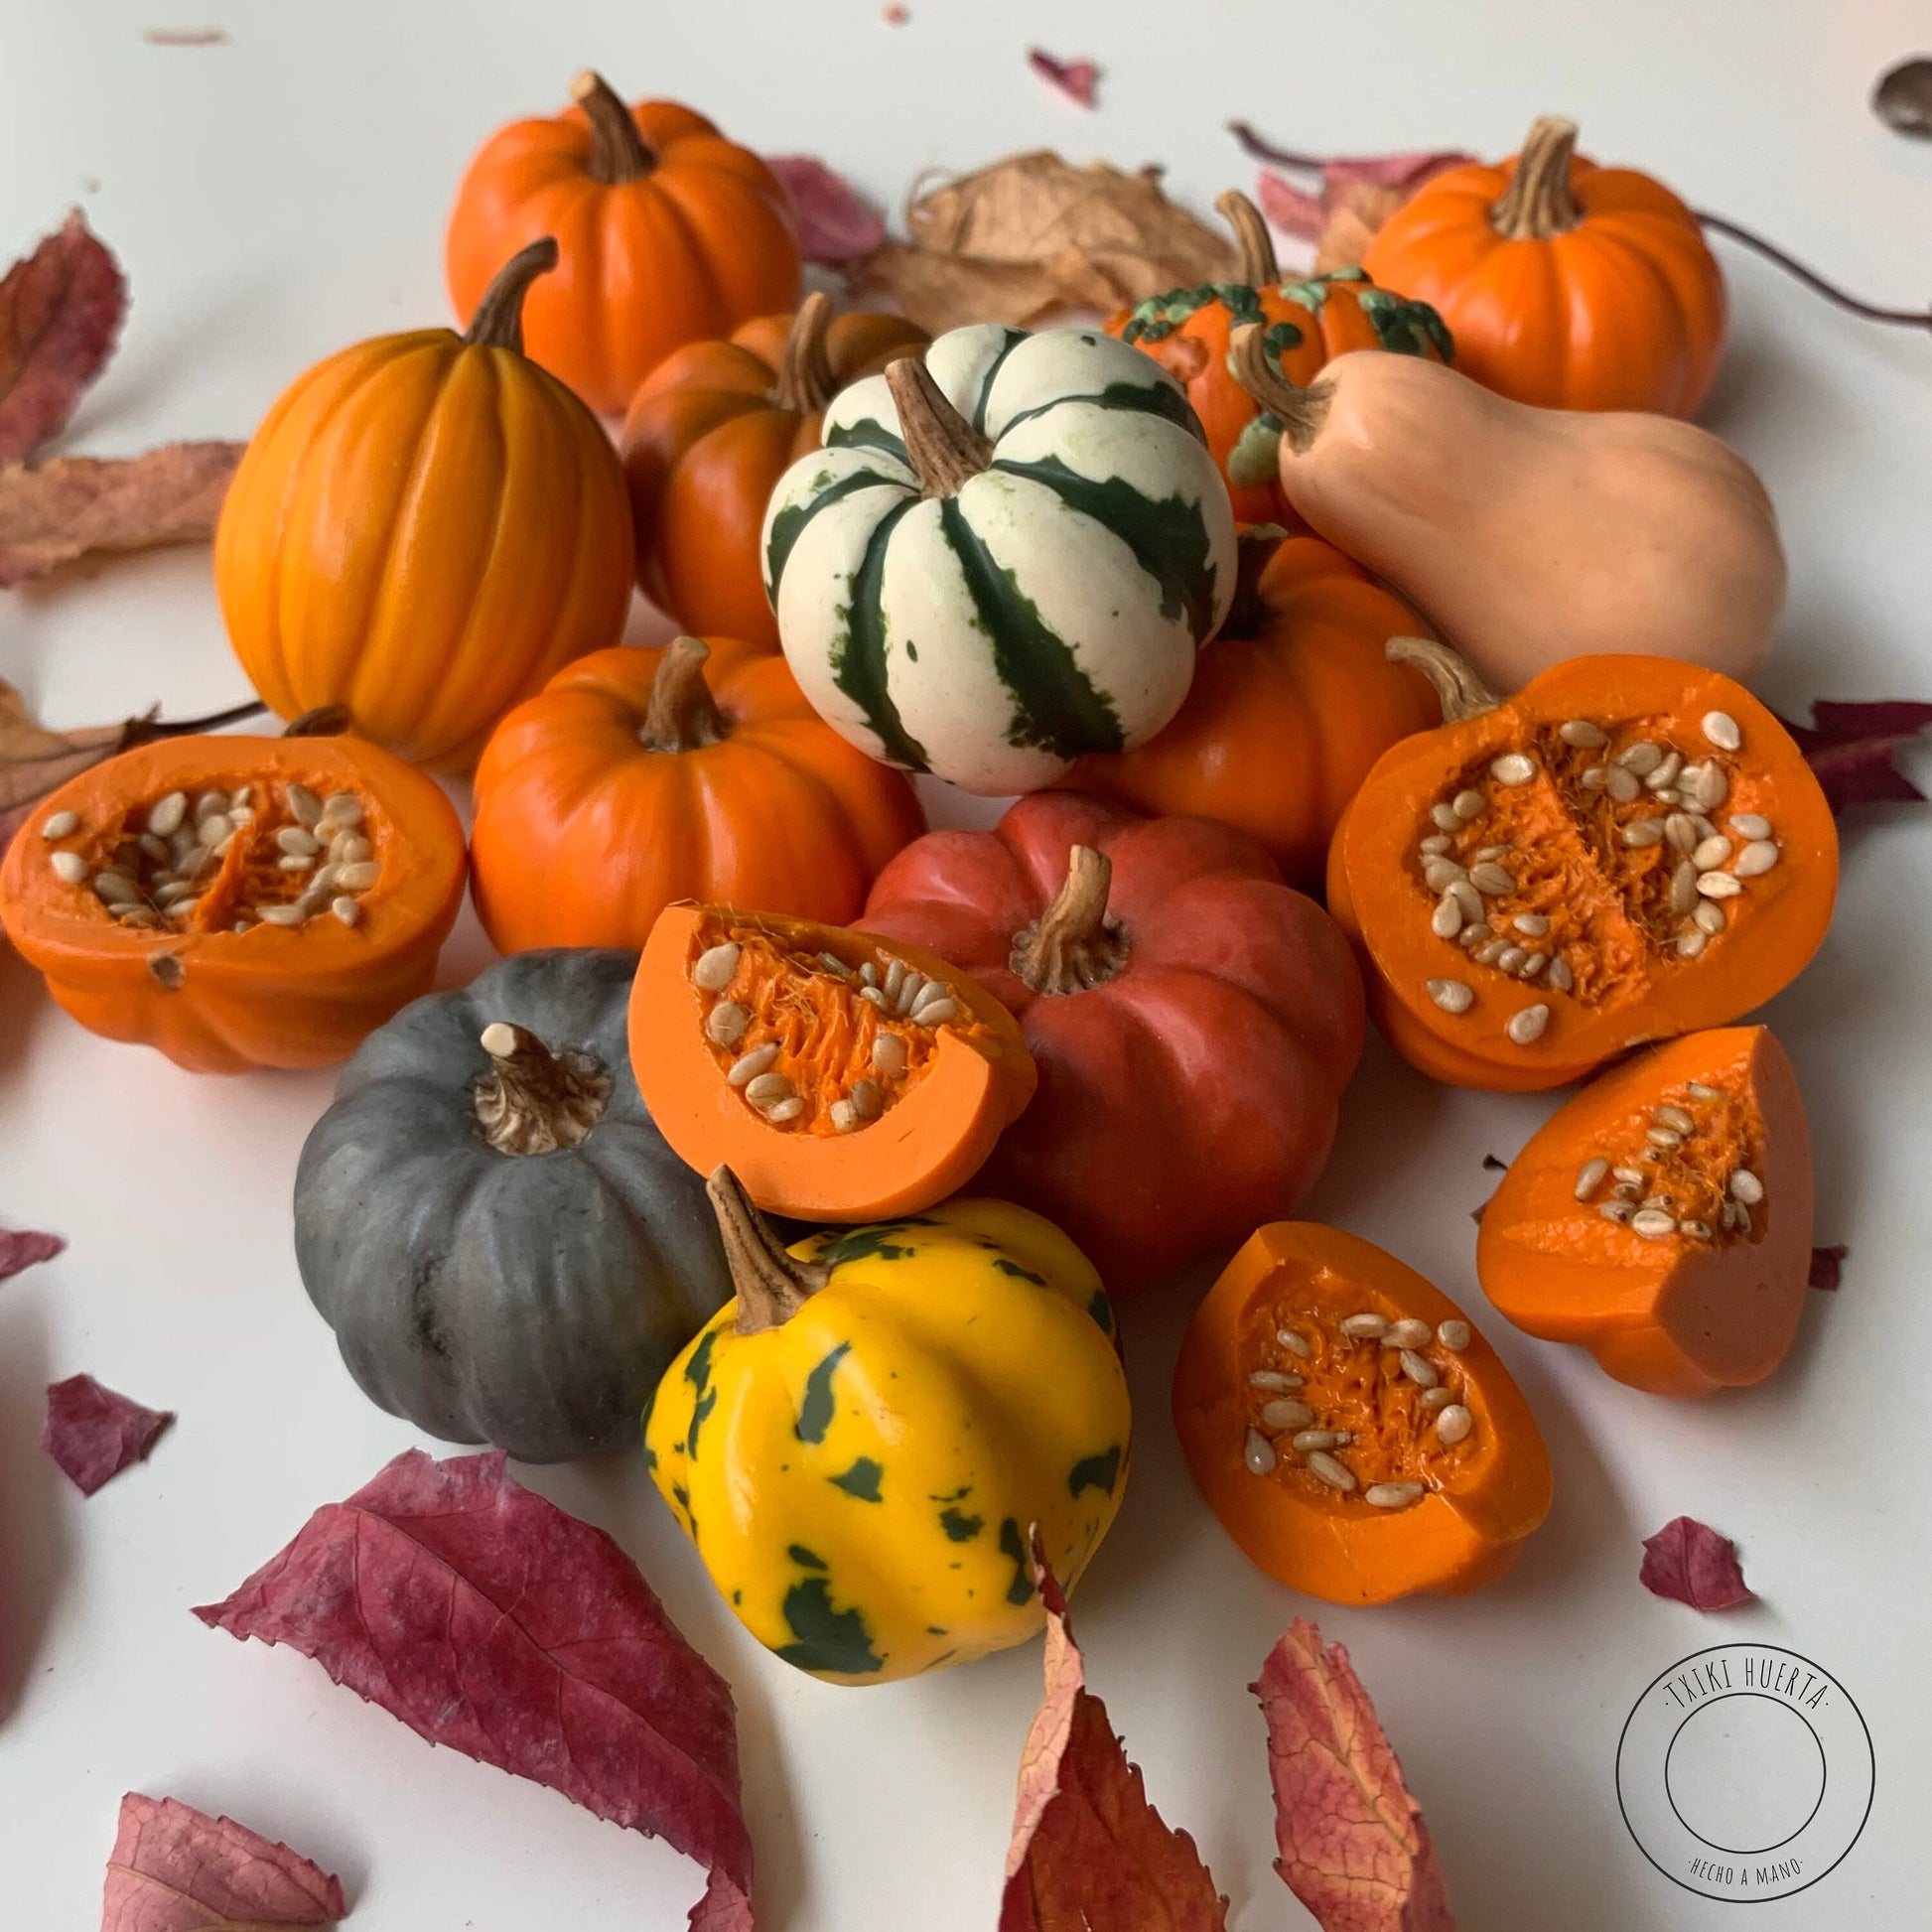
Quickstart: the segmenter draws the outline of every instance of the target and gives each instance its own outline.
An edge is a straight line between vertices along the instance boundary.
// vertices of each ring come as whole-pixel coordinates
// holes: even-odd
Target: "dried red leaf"
[[[846,180],[815,157],[804,155],[766,156],[766,164],[786,188],[796,214],[800,251],[806,261],[835,267],[869,252],[884,243],[887,228],[883,215],[856,193]]]
[[[147,1456],[159,1437],[175,1419],[172,1412],[157,1412],[102,1386],[90,1375],[80,1374],[50,1386],[41,1447],[85,1495],[91,1496],[113,1476]]]
[[[662,1838],[709,1869],[710,1884],[690,1920],[695,1932],[751,1932],[752,1844],[742,1815],[735,1712],[729,1686],[679,1634],[631,1561],[612,1539],[508,1478],[500,1452],[437,1460],[411,1449],[345,1502],[321,1507],[290,1545],[223,1602],[194,1612],[212,1628],[295,1648],[427,1739],[552,1788],[604,1819]]]
[[[1753,1593],[1743,1582],[1733,1543],[1709,1526],[1687,1516],[1678,1516],[1642,1544],[1645,1552],[1639,1582],[1656,1595],[1675,1600],[1701,1611],[1723,1610],[1751,1599]]]
[[[1406,1787],[1398,1760],[1341,1644],[1324,1646],[1315,1625],[1298,1617],[1268,1657],[1254,1690],[1265,1714],[1275,1795],[1280,1875],[1325,1932],[1454,1932],[1447,1890],[1420,1808]]]
[[[1300,188],[1272,170],[1262,169],[1258,177],[1257,199],[1265,218],[1278,231],[1306,241],[1318,241],[1326,222],[1326,211],[1318,195]]]
[[[0,278],[0,466],[22,462],[61,431],[111,354],[126,309],[126,284],[116,261],[75,208],[62,227]]]
[[[1033,1541],[1033,1570],[1047,1615],[1044,1660],[1045,1693],[1023,1751],[999,1932],[1054,1932],[1077,1925],[1099,1932],[1224,1932],[1227,1908],[1188,1834],[1169,1828],[1146,1799],[1140,1770],[1128,1762],[1101,1701],[1084,1690],[1084,1661],[1068,1627],[1063,1593],[1046,1564],[1035,1529]]]
[[[1780,719],[1798,744],[1837,816],[1850,807],[1873,803],[1923,801],[1926,795],[1893,763],[1896,748],[1932,724],[1932,703],[1899,700],[1850,703],[1820,700],[1812,705],[1813,722],[1809,727]]]
[[[341,1881],[281,1844],[270,1841],[224,1817],[213,1818],[177,1801],[128,1793],[121,1802],[117,1836],[106,1873],[100,1932],[264,1932],[271,1927],[326,1927],[347,1916]]]
[[[907,24],[911,17],[909,9],[898,0],[893,0],[882,9],[882,19],[885,24],[896,26]]]
[[[53,1258],[63,1252],[67,1244],[64,1238],[50,1233],[26,1230],[0,1229],[0,1280],[4,1280],[28,1268]],[[0,849],[4,849],[7,839],[0,831]]]
[[[1082,107],[1092,109],[1097,106],[1097,91],[1102,69],[1093,61],[1084,59],[1061,61],[1036,48],[1028,51],[1028,63],[1036,73]]]
[[[1841,1286],[1843,1264],[1849,1253],[1849,1249],[1845,1244],[1814,1247],[1811,1253],[1807,1287],[1816,1290],[1835,1293]]]

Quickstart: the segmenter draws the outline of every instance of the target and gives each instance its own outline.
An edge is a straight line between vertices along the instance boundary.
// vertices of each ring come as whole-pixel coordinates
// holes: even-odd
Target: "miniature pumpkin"
[[[765,578],[786,654],[808,698],[832,726],[874,757],[991,795],[1045,785],[1083,753],[1125,750],[1150,738],[1178,709],[1193,674],[1196,649],[1218,626],[1234,592],[1234,525],[1226,491],[1181,388],[1149,358],[1095,331],[1024,332],[987,324],[948,332],[920,359],[907,357],[842,391],[825,414],[825,449],[794,464],[773,492],[764,528]]]
[[[808,1237],[787,1250],[726,1169],[710,1181],[738,1292],[665,1373],[644,1422],[645,1461],[725,1598],[749,1631],[785,1661],[832,1683],[882,1683],[973,1659],[1027,1640],[1043,1624],[1028,1552],[1035,1524],[1054,1574],[1069,1586],[1080,1577],[1115,1517],[1127,1477],[1131,1408],[1100,1278],[1069,1239],[1037,1216],[1000,1201],[958,1198],[918,1216]]]
[[[1661,1394],[1688,1398],[1762,1380],[1777,1366],[1794,1338],[1807,1291],[1813,1233],[1813,1173],[1805,1111],[1790,1061],[1768,1029],[1750,1026],[1695,1033],[1599,1076],[1547,1121],[1511,1166],[1481,1217],[1476,1263],[1484,1291],[1499,1312],[1532,1335],[1583,1344],[1615,1379]]]
[[[829,297],[814,291],[793,316],[763,316],[742,325],[728,340],[691,343],[660,363],[636,394],[624,423],[621,447],[631,493],[640,584],[651,601],[691,630],[726,633],[772,651],[779,643],[776,621],[763,590],[759,539],[772,490],[790,464],[819,447],[823,410],[840,388],[926,343],[925,333],[901,317],[854,311],[833,319]]]
[[[1522,403],[1580,410],[1642,410],[1689,418],[1714,380],[1725,339],[1726,303],[1723,275],[1695,212],[1661,183],[1633,170],[1601,168],[1575,155],[1578,127],[1568,120],[1543,116],[1532,127],[1520,155],[1495,167],[1472,163],[1438,174],[1392,214],[1370,239],[1363,265],[1378,283],[1434,306],[1455,337],[1458,365],[1475,380]]]
[[[754,1200],[767,1211],[821,1221],[854,1222],[919,1212],[970,1181],[1005,1127],[1033,1097],[1035,1073],[1016,1023],[995,998],[945,961],[917,947],[775,913],[674,903],[658,916],[642,955],[630,1006],[630,1053],[640,1089],[666,1139],[700,1173],[730,1165]]]
[[[295,1068],[331,1065],[431,984],[438,953],[460,909],[466,869],[461,822],[437,784],[368,743],[345,737],[184,736],[146,744],[81,772],[33,808],[0,866],[0,916],[19,951],[44,975],[56,1001],[92,1033],[152,1046],[189,1071],[233,1072],[259,1066]]]
[[[1419,1069],[1457,1086],[1533,1090],[1572,1082],[1635,1046],[1732,1021],[1768,1000],[1800,972],[1826,933],[1835,897],[1839,856],[1831,808],[1792,737],[1766,708],[1732,680],[1667,660],[1630,656],[1579,658],[1546,672],[1509,700],[1489,694],[1443,645],[1405,638],[1390,645],[1438,680],[1446,724],[1393,747],[1371,771],[1344,816],[1329,854],[1328,907],[1355,943],[1369,982],[1370,1009],[1390,1042]]]
[[[1176,1366],[1172,1400],[1176,1431],[1195,1485],[1223,1527],[1252,1562],[1283,1585],[1337,1604],[1376,1604],[1423,1590],[1460,1594],[1507,1572],[1552,1503],[1552,1469],[1535,1418],[1500,1358],[1455,1306],[1431,1283],[1381,1249],[1338,1228],[1282,1221],[1257,1230],[1218,1280],[1188,1325]]]
[[[621,468],[600,424],[569,390],[520,352],[519,313],[525,287],[557,259],[554,241],[533,243],[504,267],[463,338],[440,328],[380,338],[327,358],[285,390],[251,441],[225,498],[214,544],[214,579],[231,643],[256,689],[284,718],[338,703],[348,708],[357,731],[414,762],[467,769],[498,717],[567,660],[618,640],[631,598],[631,533]]]
[[[559,272],[531,295],[526,319],[530,354],[603,414],[621,413],[642,381],[670,352],[688,343],[722,337],[751,319],[789,307],[797,299],[800,265],[790,204],[781,185],[756,153],[727,141],[710,120],[675,102],[646,100],[628,108],[601,76],[586,70],[571,83],[573,105],[555,118],[524,118],[497,130],[472,160],[459,188],[446,238],[446,272],[452,304],[459,316],[471,317],[498,263],[538,235],[554,235],[562,250]]]
[[[1626,651],[1681,659],[1748,680],[1766,655],[1783,604],[1787,574],[1773,506],[1753,471],[1719,439],[1689,424],[1638,414],[1579,415],[1511,403],[1453,370],[1415,358],[1362,350],[1332,361],[1307,390],[1276,377],[1260,331],[1238,332],[1232,356],[1243,383],[1284,426],[1278,456],[1282,488],[1315,531],[1383,579],[1493,684],[1512,690],[1565,657]]]
[[[678,898],[751,905],[832,922],[855,917],[880,867],[924,827],[908,781],[850,747],[811,712],[783,660],[731,638],[682,638],[661,649],[615,647],[569,664],[496,728],[478,766],[472,851],[477,908],[493,942],[506,953],[544,944],[642,946],[663,906]]]
[[[731,1293],[730,1276],[700,1179],[675,1157],[653,1125],[627,1066],[623,1027],[634,953],[585,948],[527,953],[487,968],[467,988],[418,1000],[362,1043],[304,1147],[295,1183],[295,1246],[302,1279],[357,1383],[377,1405],[450,1442],[491,1444],[522,1460],[547,1461],[605,1451],[625,1442],[664,1367]]]
[[[1317,891],[1330,837],[1347,803],[1377,758],[1397,740],[1440,722],[1440,708],[1426,680],[1411,667],[1389,661],[1385,642],[1419,627],[1415,615],[1330,546],[1313,537],[1288,537],[1266,525],[1241,535],[1240,589],[1221,631],[1199,656],[1192,686],[1180,711],[1152,741],[1134,752],[1085,757],[1059,782],[1150,813],[1208,816],[1246,832],[1267,847],[1289,884]]]
[[[1038,1070],[1039,1094],[1004,1136],[980,1185],[1045,1213],[1089,1254],[1115,1292],[1161,1276],[1200,1252],[1231,1248],[1262,1214],[1285,1210],[1317,1176],[1332,1141],[1340,1093],[1355,1066],[1365,1030],[1361,987],[1340,934],[1315,903],[1285,887],[1265,850],[1243,834],[1209,819],[1146,819],[1081,794],[1048,791],[1018,802],[991,832],[937,831],[908,846],[881,875],[865,912],[865,930],[926,947],[957,963],[1014,1012]]]
[[[1215,204],[1235,230],[1240,260],[1234,282],[1169,290],[1109,319],[1107,331],[1150,354],[1182,384],[1229,487],[1234,513],[1242,522],[1300,523],[1280,488],[1274,454],[1279,432],[1227,368],[1230,332],[1244,323],[1258,324],[1287,380],[1306,385],[1331,357],[1358,348],[1381,348],[1449,362],[1453,352],[1449,335],[1433,309],[1376,286],[1359,267],[1284,282],[1266,220],[1248,197],[1230,189]]]

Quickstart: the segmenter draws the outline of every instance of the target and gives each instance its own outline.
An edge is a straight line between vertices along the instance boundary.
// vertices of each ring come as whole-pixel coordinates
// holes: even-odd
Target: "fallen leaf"
[[[1320,196],[1300,187],[1274,171],[1264,168],[1258,175],[1257,200],[1264,215],[1274,230],[1311,243],[1320,239],[1327,217]]]
[[[1061,61],[1037,48],[1029,49],[1027,59],[1034,71],[1083,108],[1092,109],[1097,106],[1097,92],[1101,69],[1094,61],[1083,59]]]
[[[127,1793],[121,1801],[117,1836],[106,1873],[100,1932],[266,1932],[271,1926],[326,1927],[347,1916],[341,1882],[282,1844],[270,1841],[224,1817],[210,1817],[180,1802]]]
[[[1753,1593],[1744,1583],[1732,1542],[1700,1521],[1680,1515],[1643,1542],[1644,1556],[1640,1571],[1640,1583],[1655,1594],[1706,1611],[1725,1609],[1751,1599]]]
[[[887,237],[884,217],[858,195],[842,177],[815,157],[804,155],[766,156],[766,164],[786,188],[797,215],[799,247],[805,261],[823,265],[839,266],[879,247]]]
[[[1360,267],[1374,234],[1407,199],[1406,192],[1364,180],[1340,180],[1324,186],[1323,201],[1328,213],[1318,241],[1313,266],[1318,275],[1340,269]]]
[[[1259,177],[1258,200],[1267,218],[1281,232],[1318,244],[1314,265],[1316,272],[1359,266],[1373,233],[1427,181],[1473,158],[1459,151],[1403,151],[1383,155],[1323,157],[1279,148],[1244,122],[1235,121],[1228,128],[1247,153],[1266,164]],[[1274,170],[1282,165],[1311,175],[1318,181],[1318,191],[1304,190]]]
[[[1399,1763],[1341,1644],[1324,1646],[1316,1626],[1298,1617],[1270,1654],[1253,1689],[1264,1711],[1275,1795],[1279,1874],[1326,1932],[1454,1932],[1447,1890],[1420,1808],[1404,1783]]]
[[[172,1412],[157,1412],[102,1386],[90,1375],[80,1374],[50,1386],[41,1447],[86,1496],[91,1496],[117,1473],[146,1458],[157,1440],[175,1419]]]
[[[909,9],[898,0],[892,0],[882,9],[882,19],[885,24],[896,26],[907,24],[911,17]]]
[[[1029,1733],[1021,1760],[1014,1832],[1007,1863],[998,1932],[1061,1932],[1062,1928],[1092,1928],[1092,1932],[1224,1932],[1227,1908],[1188,1834],[1169,1828],[1146,1799],[1141,1772],[1127,1760],[1101,1701],[1084,1690],[1084,1662],[1068,1626],[1063,1592],[1047,1567],[1035,1528],[1033,1539],[1033,1569],[1046,1613],[1043,1701]]]
[[[679,1634],[633,1564],[612,1539],[508,1478],[500,1452],[437,1460],[410,1449],[345,1502],[321,1507],[291,1543],[222,1603],[196,1609],[202,1621],[238,1637],[290,1645],[427,1739],[556,1790],[604,1819],[662,1838],[709,1869],[709,1886],[690,1920],[694,1932],[751,1932],[752,1844],[741,1811],[736,1717],[729,1686]]]
[[[117,262],[75,208],[60,230],[44,239],[31,255],[14,264],[0,283],[0,466],[22,462],[61,430],[111,354],[126,309],[126,286]]]
[[[1849,1253],[1849,1248],[1844,1244],[1816,1247],[1812,1248],[1808,1278],[1808,1288],[1834,1293],[1841,1288],[1843,1264]]]
[[[1779,719],[1797,743],[1825,792],[1835,816],[1851,807],[1872,803],[1924,801],[1925,795],[1894,763],[1895,749],[1932,725],[1932,703],[1917,701],[1836,702],[1821,699],[1812,705],[1813,724],[1806,726]]]
[[[4,1280],[28,1268],[53,1258],[63,1252],[67,1244],[64,1238],[54,1234],[25,1230],[0,1229],[0,1280]],[[0,835],[0,848],[4,848],[7,839]]]
[[[208,539],[244,445],[207,441],[167,445],[130,459],[61,458],[34,466],[14,464],[0,470],[0,588],[12,586],[96,551],[129,551]]]

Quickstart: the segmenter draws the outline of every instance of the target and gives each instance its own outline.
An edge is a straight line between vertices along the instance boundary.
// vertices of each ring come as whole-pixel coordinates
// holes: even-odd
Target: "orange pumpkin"
[[[1760,1381],[1774,1369],[1792,1343],[1806,1297],[1813,1235],[1813,1171],[1805,1112],[1791,1063],[1767,1028],[1751,1027],[1703,1032],[1673,1041],[1605,1074],[1579,1093],[1545,1124],[1513,1162],[1481,1217],[1476,1261],[1483,1290],[1500,1313],[1530,1334],[1584,1345],[1615,1379],[1658,1394],[1687,1397]]]
[[[629,1008],[629,1049],[640,1092],[658,1129],[686,1164],[704,1174],[729,1166],[759,1206],[770,1212],[820,1221],[861,1222],[919,1212],[965,1185],[1033,1095],[1037,1075],[1017,1024],[996,998],[932,953],[898,941],[793,918],[717,906],[672,905],[659,916],[642,953]]]
[[[1422,674],[1387,658],[1386,641],[1422,627],[1415,614],[1327,543],[1263,526],[1243,533],[1239,587],[1227,621],[1197,660],[1192,686],[1179,714],[1147,745],[1123,754],[1087,756],[1059,782],[1153,814],[1210,817],[1245,831],[1268,848],[1290,886],[1318,891],[1330,837],[1351,797],[1377,759],[1395,742],[1440,722],[1440,705]]]
[[[371,745],[353,738],[188,736],[147,744],[86,770],[33,808],[0,865],[0,918],[21,954],[43,973],[55,1000],[86,1028],[108,1038],[150,1044],[191,1072],[323,1066],[345,1058],[366,1035],[430,987],[439,950],[460,908],[466,869],[461,823],[437,784]]]
[[[772,487],[795,460],[819,448],[823,408],[840,389],[928,341],[922,331],[900,317],[857,311],[832,319],[830,298],[814,291],[793,317],[763,316],[742,326],[727,340],[691,344],[673,353],[648,376],[629,409],[621,441],[635,522],[639,583],[649,598],[689,630],[724,633],[775,652],[780,640],[763,585],[759,541]]]
[[[602,77],[586,70],[572,84],[573,106],[557,117],[520,119],[496,131],[473,159],[459,188],[446,238],[446,271],[452,303],[459,316],[470,317],[500,261],[534,237],[552,234],[562,249],[559,273],[531,295],[526,322],[530,353],[601,413],[621,413],[646,375],[681,345],[727,335],[746,320],[787,308],[797,300],[800,264],[790,204],[782,187],[757,154],[730,142],[704,117],[672,101],[644,101],[628,109]]]
[[[1771,998],[1802,970],[1828,929],[1837,886],[1838,848],[1831,808],[1797,745],[1772,713],[1730,678],[1672,660],[1634,655],[1582,657],[1554,666],[1506,700],[1483,689],[1452,651],[1417,638],[1390,644],[1438,681],[1446,723],[1385,753],[1350,804],[1329,853],[1328,906],[1364,961],[1371,1013],[1392,1044],[1419,1069],[1456,1085],[1525,1091],[1568,1083],[1639,1045],[1730,1022]]]
[[[837,922],[857,916],[879,869],[924,827],[909,781],[851,747],[812,712],[784,661],[733,638],[682,638],[662,649],[613,648],[572,663],[497,726],[478,766],[472,851],[477,908],[495,945],[505,952],[555,945],[641,948],[663,906],[677,899],[726,902]]]
[[[1692,415],[1711,388],[1725,341],[1726,305],[1723,274],[1695,213],[1664,185],[1634,170],[1601,168],[1575,156],[1576,124],[1547,116],[1534,123],[1520,155],[1495,167],[1471,164],[1433,177],[1373,235],[1363,265],[1377,283],[1434,306],[1453,334],[1459,369],[1510,398],[1540,406]]]
[[[1262,324],[1268,346],[1292,382],[1305,386],[1330,358],[1357,348],[1381,348],[1448,362],[1452,354],[1449,335],[1433,309],[1375,286],[1364,270],[1349,268],[1284,283],[1266,220],[1248,198],[1230,189],[1215,204],[1236,231],[1240,262],[1234,282],[1171,290],[1110,318],[1107,331],[1149,353],[1182,383],[1229,488],[1237,520],[1306,528],[1278,484],[1274,456],[1279,430],[1229,371],[1227,353],[1232,331],[1245,324]]]
[[[556,259],[555,243],[536,241],[505,265],[464,338],[440,328],[375,339],[324,360],[284,392],[250,442],[224,502],[214,544],[214,581],[232,646],[258,692],[285,719],[338,703],[348,708],[357,732],[416,763],[466,770],[498,718],[565,661],[614,642],[621,632],[631,596],[632,541],[621,468],[600,425],[573,393],[521,353],[518,318],[525,288]]]
[[[1506,1572],[1551,1505],[1552,1470],[1534,1416],[1500,1358],[1447,1296],[1389,1254],[1352,1234],[1314,1223],[1278,1222],[1257,1230],[1221,1276],[1191,1320],[1177,1360],[1173,1395],[1175,1429],[1196,1487],[1242,1552],[1276,1581],[1333,1603],[1375,1603],[1426,1590],[1459,1594]]]

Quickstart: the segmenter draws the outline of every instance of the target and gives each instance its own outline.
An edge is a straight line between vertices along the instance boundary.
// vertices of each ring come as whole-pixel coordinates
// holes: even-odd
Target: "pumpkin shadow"
[[[66,1480],[39,1448],[50,1370],[49,1321],[34,1295],[0,1291],[0,1725],[4,1725],[22,1699],[43,1638],[56,1610],[69,1565],[70,1535],[58,1486]]]

